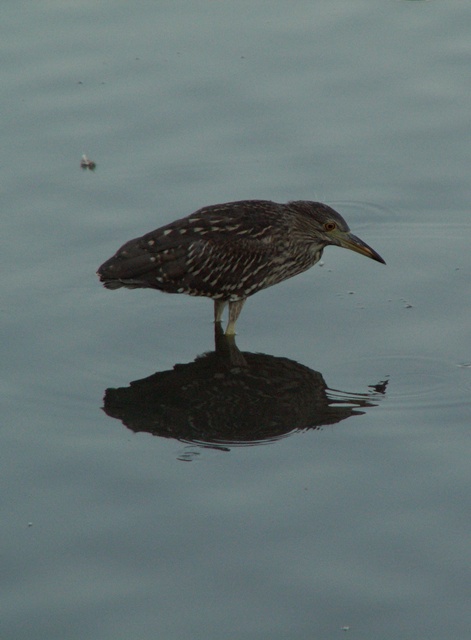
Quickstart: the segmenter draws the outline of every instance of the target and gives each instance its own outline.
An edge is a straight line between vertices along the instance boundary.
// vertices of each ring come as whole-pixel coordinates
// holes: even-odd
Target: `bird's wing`
[[[188,216],[130,241],[123,245],[113,257],[102,265],[98,272],[102,281],[111,288],[122,286],[136,287],[143,286],[174,292],[185,292],[197,295],[237,295],[249,285],[254,293],[264,276],[263,271],[269,269],[269,257],[279,250],[279,244],[284,240],[277,224],[278,233],[273,234],[273,217],[277,212],[277,204],[266,201],[243,201],[203,208]]]

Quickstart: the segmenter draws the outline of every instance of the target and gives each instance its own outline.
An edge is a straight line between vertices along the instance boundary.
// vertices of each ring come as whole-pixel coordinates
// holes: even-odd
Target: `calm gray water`
[[[264,639],[460,640],[470,636],[471,478],[470,468],[471,366],[470,282],[471,4],[457,1],[341,0],[335,2],[89,1],[5,2],[2,8],[1,66],[2,154],[2,337],[1,594],[0,638],[7,640]],[[322,265],[249,300],[239,321],[237,343],[251,367],[250,373],[225,371],[209,353],[213,350],[212,304],[206,300],[137,291],[107,291],[99,285],[94,270],[125,241],[207,204],[246,198],[323,200],[341,211],[355,232],[385,257],[387,267],[346,251],[327,248]],[[79,169],[83,152],[98,164],[95,173]]]

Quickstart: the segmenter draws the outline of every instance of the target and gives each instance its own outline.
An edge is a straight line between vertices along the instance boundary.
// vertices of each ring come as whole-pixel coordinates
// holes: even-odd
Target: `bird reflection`
[[[216,325],[216,349],[196,358],[193,362],[175,365],[172,370],[157,372],[146,378],[131,382],[128,387],[106,389],[103,409],[108,416],[118,419],[133,432],[143,432],[188,443],[225,449],[235,446],[269,443],[296,432],[335,424],[350,417],[363,414],[363,408],[376,406],[375,402],[385,393],[386,382],[372,385],[366,393],[356,394],[329,389],[320,373],[287,358],[239,351],[232,336],[225,336],[220,326]]]

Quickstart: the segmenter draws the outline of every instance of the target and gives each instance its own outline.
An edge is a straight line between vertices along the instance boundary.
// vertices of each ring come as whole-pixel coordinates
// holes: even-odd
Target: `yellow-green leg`
[[[222,320],[222,316],[225,308],[227,304],[227,301],[221,300],[214,300],[214,319],[215,323],[220,323]]]
[[[235,335],[235,324],[240,314],[246,299],[243,299],[235,301],[229,301],[229,321],[226,329],[225,334],[229,336]]]

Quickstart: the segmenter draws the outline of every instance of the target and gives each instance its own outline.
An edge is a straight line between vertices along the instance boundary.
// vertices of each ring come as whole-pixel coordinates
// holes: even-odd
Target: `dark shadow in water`
[[[366,393],[357,394],[328,389],[321,374],[287,358],[239,351],[233,338],[225,337],[217,325],[216,336],[216,350],[197,357],[193,363],[175,365],[173,370],[158,372],[146,378],[131,382],[129,387],[106,389],[103,410],[109,416],[121,420],[126,427],[135,432],[144,432],[189,443],[224,449],[235,446],[269,443],[296,432],[335,424],[347,418],[365,413],[360,409],[376,406],[375,402],[385,393],[387,382],[383,381],[370,386]]]

